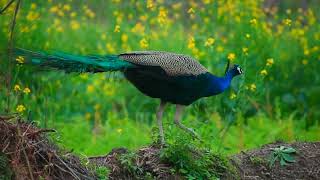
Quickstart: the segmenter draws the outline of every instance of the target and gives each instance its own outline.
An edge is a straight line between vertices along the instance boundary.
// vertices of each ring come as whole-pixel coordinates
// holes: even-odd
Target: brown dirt
[[[232,161],[235,165],[239,171],[241,179],[252,180],[270,179],[279,180],[285,180],[300,179],[313,180],[320,179],[320,142],[296,142],[291,144],[280,142],[275,142],[277,143],[268,144],[258,149],[240,153],[232,158]],[[274,166],[270,168],[268,160],[272,152],[271,148],[275,148],[280,146],[293,147],[298,151],[294,156],[296,162],[289,164],[285,166],[281,166],[279,162],[276,162]]]
[[[17,117],[6,117],[0,116],[0,179],[16,179],[21,180],[28,179],[40,179],[40,178],[48,180],[59,179],[95,179],[95,174],[91,173],[87,168],[81,165],[79,158],[69,153],[63,153],[52,143],[48,140],[44,134],[48,132],[54,132],[54,130],[37,128],[31,124],[24,123]]]
[[[98,179],[92,167],[96,167],[96,165],[108,167],[110,170],[109,179],[136,179],[132,177],[147,177],[159,179],[186,179],[176,172],[172,173],[173,165],[160,159],[160,146],[154,145],[142,148],[133,153],[124,148],[118,148],[114,149],[108,154],[104,156],[94,157],[88,158],[92,166],[89,168],[81,163],[79,158],[58,148],[46,138],[46,133],[54,131],[49,129],[41,129],[37,128],[31,124],[23,123],[18,117],[6,117],[0,116],[0,179],[40,179],[41,176],[44,179]],[[298,142],[290,144],[279,142],[265,145],[258,149],[240,153],[229,158],[230,162],[234,167],[237,172],[238,177],[222,168],[221,179],[244,179],[248,180],[263,179],[278,179],[282,180],[301,179],[320,179],[320,142]],[[272,152],[271,148],[279,147],[280,145],[293,147],[298,151],[294,156],[296,162],[283,166],[276,162],[274,166],[270,168],[268,160]],[[134,163],[129,166],[125,166],[122,157],[130,158],[134,160],[126,163]]]
[[[89,158],[90,161],[99,165],[108,167],[111,171],[109,175],[109,179],[124,179],[122,180],[131,179],[135,176],[136,178],[140,176],[142,177],[145,176],[146,172],[151,173],[149,174],[158,179],[182,179],[176,174],[171,174],[170,170],[172,166],[169,164],[161,161],[159,155],[160,148],[156,146],[150,146],[141,149],[137,151],[137,155],[138,156],[134,157],[135,166],[143,170],[143,174],[137,174],[137,171],[132,172],[132,170],[127,168],[123,165],[119,159],[121,155],[124,155],[129,153],[127,149],[123,148],[114,148],[107,156],[93,157]]]

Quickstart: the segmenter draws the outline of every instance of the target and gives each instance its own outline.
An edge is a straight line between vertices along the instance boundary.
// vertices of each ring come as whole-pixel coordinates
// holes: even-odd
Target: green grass
[[[183,117],[184,124],[195,129],[203,137],[204,143],[193,142],[189,136],[173,125],[173,107],[167,108],[164,119],[167,141],[172,142],[179,136],[187,136],[189,140],[199,146],[204,146],[225,154],[231,154],[277,140],[294,141],[319,141],[319,102],[320,92],[318,67],[320,58],[320,25],[314,21],[320,18],[316,1],[309,1],[309,10],[303,13],[288,1],[284,1],[279,10],[269,16],[264,13],[258,1],[251,0],[245,1],[191,1],[181,5],[170,1],[164,3],[154,2],[152,7],[140,1],[136,3],[112,1],[64,1],[54,2],[24,0],[20,9],[15,34],[15,45],[27,49],[49,51],[61,51],[78,54],[114,54],[134,50],[161,50],[187,54],[196,58],[212,72],[222,76],[228,56],[232,52],[236,55],[233,63],[240,64],[245,71],[244,75],[234,80],[230,89],[219,96],[202,99],[188,107]],[[71,74],[16,65],[11,71],[8,67],[6,54],[0,53],[1,66],[0,70],[0,112],[7,108],[7,87],[11,90],[9,95],[10,103],[10,112],[15,112],[18,105],[26,106],[26,111],[21,113],[24,117],[37,122],[44,127],[57,128],[60,144],[80,154],[90,155],[105,154],[113,148],[123,146],[131,149],[135,149],[152,142],[156,137],[155,110],[159,102],[141,94],[119,74],[104,73],[100,74]],[[12,15],[12,9],[0,17],[0,51],[4,53],[7,46],[9,26]],[[12,75],[10,87],[3,86],[9,69]],[[204,46],[208,38],[214,38],[215,42],[210,46]],[[25,87],[32,89],[30,94],[22,93]],[[19,85],[22,91],[14,91],[14,85]],[[115,32],[116,25],[120,25],[120,32]],[[79,29],[72,29],[72,21],[74,26],[79,25]],[[5,1],[0,0],[0,6],[4,7]],[[63,10],[53,11],[54,6]],[[270,57],[275,61],[270,64]],[[74,13],[78,14],[74,17],[70,17]],[[93,12],[95,16],[91,18]]]

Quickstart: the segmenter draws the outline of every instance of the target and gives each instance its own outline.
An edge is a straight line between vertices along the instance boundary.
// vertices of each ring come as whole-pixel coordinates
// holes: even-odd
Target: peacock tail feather
[[[122,71],[126,69],[136,67],[133,63],[128,62],[121,59],[117,55],[113,55],[97,56],[98,55],[86,56],[75,55],[64,53],[58,52],[50,54],[43,52],[35,52],[23,49],[17,48],[14,52],[15,57],[23,58],[23,63],[28,64],[37,65],[37,66],[63,70],[66,72],[90,72],[94,73],[99,72],[118,71]]]

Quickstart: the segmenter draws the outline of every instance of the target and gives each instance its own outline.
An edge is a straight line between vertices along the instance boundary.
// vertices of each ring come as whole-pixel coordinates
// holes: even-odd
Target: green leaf
[[[294,148],[290,147],[287,148],[282,151],[283,152],[288,154],[291,153],[295,153],[296,151]]]
[[[281,158],[280,161],[280,165],[283,166],[287,165],[287,164],[284,159],[285,158]]]
[[[287,162],[294,163],[292,162],[296,162],[293,156],[292,156],[288,154],[283,153],[285,154],[283,154],[283,159]]]
[[[270,167],[273,167],[275,163],[276,159],[277,161],[278,156],[274,153],[273,154],[270,158]]]

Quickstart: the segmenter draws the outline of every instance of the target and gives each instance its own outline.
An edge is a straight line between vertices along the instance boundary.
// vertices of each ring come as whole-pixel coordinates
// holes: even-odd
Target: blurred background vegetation
[[[195,129],[204,139],[204,143],[191,141],[199,146],[206,146],[222,153],[233,153],[277,140],[320,140],[320,76],[318,69],[320,62],[320,49],[319,0],[246,0],[242,1],[230,0],[203,0],[199,1],[151,0],[144,1],[122,0],[89,1],[81,0],[22,0],[17,19],[14,35],[14,46],[26,49],[51,52],[60,51],[76,54],[114,54],[136,50],[154,50],[169,51],[189,55],[197,59],[213,73],[217,75],[223,75],[227,60],[241,65],[245,72],[244,76],[234,79],[232,88],[219,96],[202,99],[188,107],[183,117],[183,123]],[[66,74],[60,72],[19,65],[10,65],[7,54],[10,26],[15,6],[15,2],[0,18],[0,110],[2,114],[9,112],[17,112],[30,121],[34,121],[43,127],[58,129],[59,133],[56,138],[61,145],[87,155],[103,154],[115,147],[123,146],[133,149],[147,144],[156,139],[155,110],[160,101],[144,96],[139,92],[118,73],[82,74]],[[164,118],[167,141],[172,141],[179,136],[183,137],[188,136],[173,125],[173,108],[169,107]],[[0,0],[0,6],[4,7],[8,0]]]

